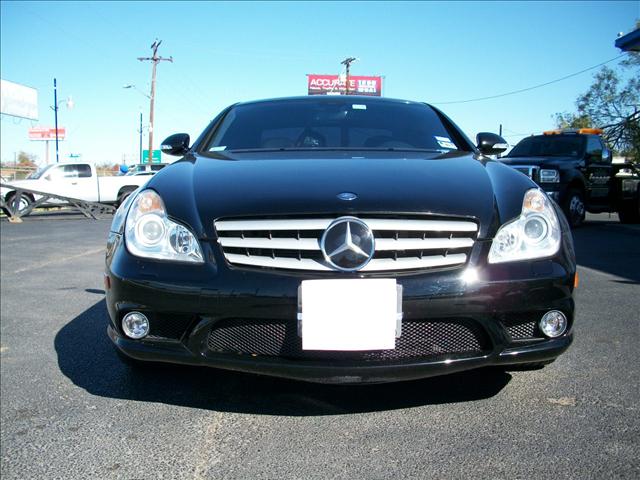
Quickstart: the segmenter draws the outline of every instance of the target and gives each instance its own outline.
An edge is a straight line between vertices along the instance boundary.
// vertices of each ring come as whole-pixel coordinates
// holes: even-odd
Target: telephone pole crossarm
[[[340,63],[345,66],[346,74],[346,86],[345,84],[346,89],[345,94],[348,95],[350,94],[349,86],[350,80],[350,66],[353,62],[358,60],[358,58],[354,57],[349,57],[340,62]]]

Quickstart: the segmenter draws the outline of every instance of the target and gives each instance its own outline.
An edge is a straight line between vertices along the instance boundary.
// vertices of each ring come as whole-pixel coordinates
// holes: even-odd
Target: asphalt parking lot
[[[308,384],[201,368],[163,367],[146,374],[136,373],[119,362],[105,333],[107,319],[102,281],[104,243],[110,220],[91,221],[72,214],[32,216],[16,226],[1,220],[1,311],[0,332],[1,474],[3,478],[253,478],[347,479],[358,478],[640,478],[640,226],[623,226],[607,214],[592,216],[575,234],[581,284],[577,293],[576,339],[569,351],[548,368],[532,371],[482,370],[400,384],[351,387]]]

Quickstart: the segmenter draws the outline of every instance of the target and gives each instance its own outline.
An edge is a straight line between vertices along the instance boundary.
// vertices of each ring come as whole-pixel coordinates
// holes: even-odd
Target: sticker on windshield
[[[458,149],[455,145],[448,137],[434,136],[435,139],[440,146],[444,148],[453,149]]]
[[[367,108],[368,107],[364,104],[352,104],[352,109],[357,110],[366,110]]]
[[[220,151],[224,151],[226,148],[226,146],[216,146],[209,148],[210,153],[211,152]]]

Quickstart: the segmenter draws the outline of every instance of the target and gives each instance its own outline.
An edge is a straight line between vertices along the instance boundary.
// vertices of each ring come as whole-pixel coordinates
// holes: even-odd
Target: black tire
[[[19,208],[19,212],[29,207],[33,203],[33,199],[28,195],[23,193],[20,200],[21,200]],[[15,196],[15,192],[10,192],[6,198],[6,202],[8,205],[12,205]],[[7,216],[12,216],[7,208],[3,207],[2,210]]]
[[[126,189],[121,192],[120,193],[117,199],[116,208],[120,206],[121,204],[125,202],[129,195],[135,191],[135,187],[130,189]]]
[[[620,222],[624,224],[635,224],[640,223],[640,191],[638,197],[635,202],[631,201],[625,205],[618,211]]]
[[[575,188],[573,188],[568,191],[562,206],[563,211],[571,228],[576,228],[582,225],[584,221],[586,212],[585,211],[584,194],[582,190]]]

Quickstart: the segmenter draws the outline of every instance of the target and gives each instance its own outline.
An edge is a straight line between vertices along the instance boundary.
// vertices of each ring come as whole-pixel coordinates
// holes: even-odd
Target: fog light
[[[542,332],[548,337],[553,338],[558,337],[565,332],[568,324],[566,316],[561,311],[553,310],[546,313],[541,319],[539,323],[539,326]]]
[[[122,318],[122,329],[127,336],[134,339],[139,339],[145,337],[149,332],[149,322],[146,316],[139,312],[129,312]]]

